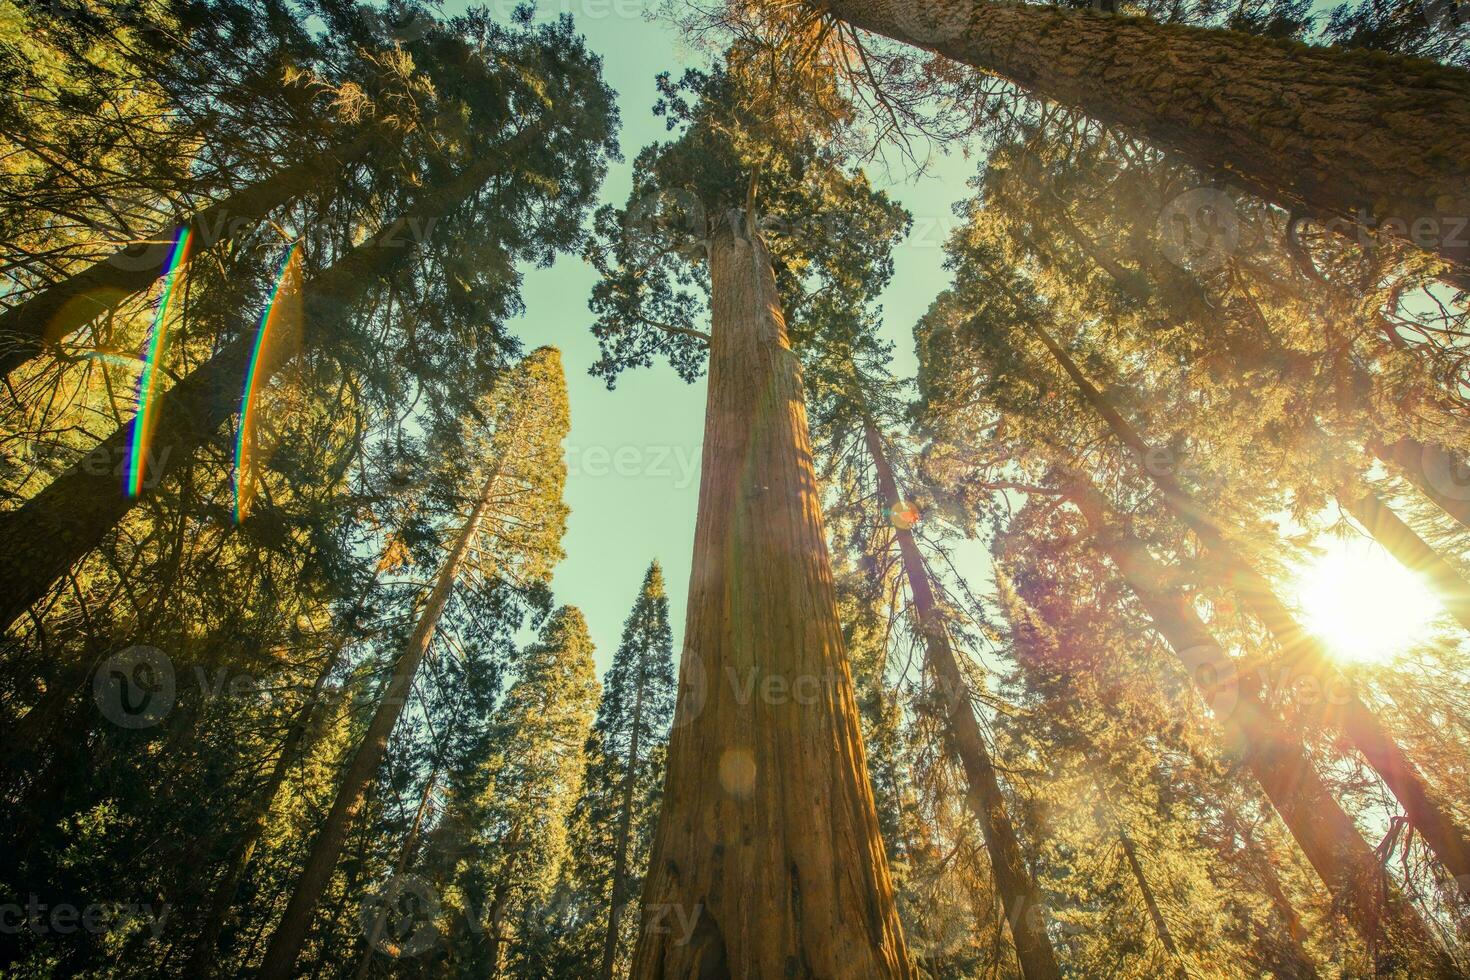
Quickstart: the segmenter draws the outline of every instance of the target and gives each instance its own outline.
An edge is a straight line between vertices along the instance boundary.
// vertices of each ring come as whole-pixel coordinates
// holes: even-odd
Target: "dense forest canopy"
[[[409,0],[0,0],[0,734],[0,975],[29,977],[981,978],[1470,977],[1470,7],[1452,0],[1065,2],[825,0],[419,6]]]

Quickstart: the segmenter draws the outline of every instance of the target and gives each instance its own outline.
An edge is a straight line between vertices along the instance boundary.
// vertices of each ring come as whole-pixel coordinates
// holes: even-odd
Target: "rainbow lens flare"
[[[125,489],[129,497],[137,497],[143,488],[146,460],[157,419],[156,377],[167,345],[168,318],[177,290],[181,267],[185,260],[191,241],[191,230],[183,226],[176,236],[163,274],[163,290],[151,329],[147,349],[137,387],[137,409],[133,418],[125,470]]]
[[[263,311],[247,371],[241,404],[235,471],[235,521],[243,520],[256,493],[253,478],[260,408],[259,401],[260,393],[276,368],[287,358],[291,341],[298,338],[302,312],[300,246],[298,242],[291,247],[281,265],[274,286]]]

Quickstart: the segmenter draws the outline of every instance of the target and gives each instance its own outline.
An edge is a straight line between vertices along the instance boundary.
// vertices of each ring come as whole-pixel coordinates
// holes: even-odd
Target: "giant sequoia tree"
[[[895,208],[852,173],[814,123],[841,106],[784,102],[750,82],[766,65],[738,50],[711,75],[688,74],[679,86],[663,79],[660,108],[681,131],[678,140],[642,151],[628,208],[599,214],[600,241],[591,255],[603,277],[592,296],[606,375],[665,354],[686,377],[699,371],[708,339],[709,383],[698,523],[674,734],[670,739],[667,786],[644,893],[644,917],[633,969],[637,976],[778,975],[797,968],[835,976],[911,976],[880,840],[836,610],[797,363],[787,336],[786,315],[800,315],[804,285],[827,278],[881,283],[886,273],[887,240],[904,225]],[[698,329],[702,291],[708,299],[709,330]]]

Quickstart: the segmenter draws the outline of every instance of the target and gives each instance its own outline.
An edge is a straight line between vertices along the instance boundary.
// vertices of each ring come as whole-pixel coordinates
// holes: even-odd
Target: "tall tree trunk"
[[[252,802],[253,817],[233,843],[226,860],[226,869],[215,889],[199,931],[186,973],[190,977],[206,978],[213,973],[219,938],[233,903],[240,881],[249,865],[255,849],[269,822],[270,816],[291,769],[303,757],[302,746],[316,716],[326,683],[341,661],[341,655],[347,644],[347,637],[343,636],[334,641],[305,701],[298,710],[282,743],[270,775]],[[355,612],[348,621],[356,620]]]
[[[133,423],[126,423],[19,508],[0,514],[0,539],[7,543],[0,551],[0,631],[9,626],[32,604],[40,600],[67,570],[94,548],[166,474],[181,465],[237,411],[253,343],[248,320],[241,318],[234,325],[235,338],[159,398],[156,427],[152,437],[150,480],[136,499],[123,493],[121,476]],[[324,345],[332,336],[331,325],[377,278],[408,261],[417,230],[463,200],[506,164],[488,156],[462,175],[425,196],[383,232],[355,247],[333,266],[306,284],[304,299],[307,324],[302,350]]]
[[[1403,521],[1372,491],[1359,498],[1338,497],[1343,506],[1376,540],[1408,569],[1423,576],[1438,595],[1444,607],[1465,629],[1470,630],[1470,585],[1458,570],[1436,552],[1409,526]]]
[[[132,295],[146,289],[165,273],[172,244],[183,230],[189,231],[192,245],[180,261],[185,262],[205,248],[238,235],[243,227],[255,228],[267,214],[325,182],[334,179],[343,166],[361,157],[381,141],[364,137],[339,149],[322,153],[246,187],[196,213],[180,225],[160,227],[150,234],[142,251],[126,246],[0,313],[0,374],[6,375],[93,320],[115,308]]]
[[[1421,245],[1458,264],[1470,261],[1470,182],[1462,162],[1470,156],[1470,76],[1460,70],[1379,52],[1320,47],[1224,30],[1161,24],[1150,19],[1045,5],[964,0],[806,0],[810,6],[859,28],[933,51],[1008,80],[1038,96],[1076,108],[1102,123],[1126,128],[1175,153],[1209,175],[1218,173],[1292,212],[1345,221],[1398,219],[1397,237],[1417,236]]]
[[[622,789],[621,812],[617,831],[616,850],[609,899],[609,916],[600,973],[603,980],[612,980],[619,939],[619,923],[624,892],[626,888],[626,861],[631,831],[632,804],[639,758],[642,713],[643,709],[646,671],[644,661],[646,651],[640,654],[627,768]]]
[[[1023,975],[1029,980],[1049,980],[1062,976],[1045,927],[1045,912],[1040,893],[1028,869],[974,711],[970,691],[950,643],[948,631],[936,603],[928,573],[911,530],[900,526],[896,531],[902,565],[923,635],[927,668],[947,700],[947,730],[951,749],[961,761],[967,784],[967,801],[982,830]],[[902,500],[877,427],[865,418],[865,443],[875,468],[880,496],[890,510],[897,508]]]
[[[1289,691],[1300,679],[1309,678],[1324,692],[1323,702],[1341,701],[1327,706],[1326,720],[1345,734],[1398,800],[1408,820],[1465,893],[1470,896],[1470,840],[1443,802],[1432,793],[1424,777],[1374,712],[1359,698],[1352,684],[1337,668],[1325,648],[1299,625],[1267,580],[1257,572],[1222,531],[1224,525],[1177,482],[1171,473],[1155,467],[1141,466],[1171,512],[1200,538],[1210,555],[1222,568],[1232,589],[1240,595],[1277,642],[1282,654],[1278,667],[1283,674],[1277,687]],[[1023,313],[1021,319],[1033,335],[1041,341],[1077,388],[1084,401],[1103,419],[1115,438],[1143,459],[1150,459],[1151,447],[1091,382],[1039,320]]]
[[[1351,923],[1374,953],[1385,953],[1427,977],[1455,977],[1455,969],[1426,926],[1389,877],[1351,819],[1328,790],[1301,743],[1267,706],[1258,674],[1237,671],[1234,662],[1204,626],[1189,599],[1165,586],[1167,573],[1138,539],[1112,523],[1103,497],[1079,473],[1069,491],[1093,531],[1097,546],[1109,557],[1203,695],[1224,730],[1227,744],[1240,750],[1246,767],[1255,775],[1282,820]]]
[[[1127,862],[1143,898],[1154,929],[1174,965],[1174,973],[1177,980],[1188,980],[1188,972],[1184,966],[1179,949],[1166,920],[1163,915],[1155,894],[1147,879],[1137,853],[1135,844],[1126,831],[1120,828],[1118,835]]]
[[[1382,461],[1393,464],[1407,480],[1444,512],[1466,528],[1470,528],[1470,480],[1461,456],[1441,446],[1404,437],[1392,443],[1370,442],[1367,448]]]
[[[731,210],[715,218],[707,246],[712,318],[705,440],[679,697],[669,750],[665,794],[643,899],[644,913],[631,975],[642,980],[808,976],[878,980],[915,977],[900,927],[869,782],[851,677],[840,630],[797,360],[790,348],[769,254],[750,217]]]
[[[328,816],[317,836],[281,920],[267,948],[259,973],[263,980],[284,980],[292,974],[315,910],[335,868],[348,833],[364,803],[369,786],[377,774],[392,731],[408,699],[414,675],[428,651],[437,626],[500,479],[499,461],[495,462],[473,508],[446,557],[407,644],[396,661],[382,699],[345,772]]]

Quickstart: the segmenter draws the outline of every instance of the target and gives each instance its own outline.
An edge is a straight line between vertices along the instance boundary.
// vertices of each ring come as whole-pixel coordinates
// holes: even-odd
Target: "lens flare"
[[[167,346],[168,317],[180,277],[180,270],[185,260],[191,241],[191,230],[185,226],[179,232],[174,242],[164,271],[162,295],[152,325],[143,366],[137,385],[137,409],[134,416],[128,446],[128,456],[125,468],[125,489],[130,498],[141,494],[145,475],[145,462],[157,420],[155,378]]]
[[[291,247],[281,265],[273,288],[262,313],[246,376],[241,405],[235,469],[235,521],[242,521],[256,492],[252,476],[256,454],[260,391],[290,350],[290,342],[298,337],[301,318],[301,270],[300,247],[298,242]]]

